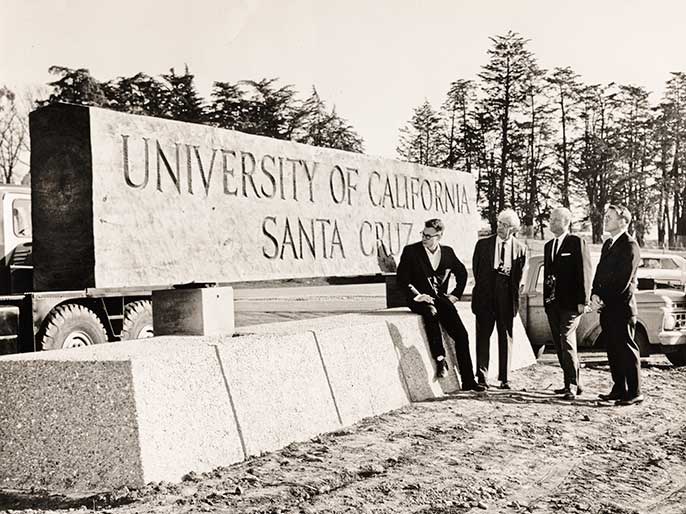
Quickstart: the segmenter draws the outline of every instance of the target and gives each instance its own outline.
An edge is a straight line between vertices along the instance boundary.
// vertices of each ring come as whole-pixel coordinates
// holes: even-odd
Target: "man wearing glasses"
[[[613,384],[610,393],[598,395],[603,400],[612,400],[617,405],[630,405],[641,402],[644,398],[641,391],[639,348],[634,338],[637,312],[637,307],[634,295],[637,281],[636,276],[638,266],[640,262],[640,249],[635,239],[626,233],[632,218],[628,209],[623,206],[610,205],[604,217],[605,229],[612,236],[604,242],[601,252],[601,257],[596,269],[591,292],[591,310],[600,310],[600,322],[607,353]]]
[[[407,295],[407,302],[410,309],[422,316],[424,323],[432,355],[436,362],[436,377],[442,378],[447,376],[448,371],[441,331],[441,324],[454,341],[461,381],[462,390],[484,391],[483,387],[477,384],[474,377],[472,361],[469,352],[468,334],[454,305],[462,295],[467,281],[467,272],[465,267],[455,254],[451,247],[438,244],[444,231],[444,223],[439,219],[431,219],[425,222],[425,226],[421,233],[422,241],[406,246],[403,250],[397,272],[398,282]],[[456,287],[448,293],[448,285],[451,274],[455,277]]]
[[[476,318],[477,378],[480,385],[488,387],[487,379],[490,356],[490,338],[495,325],[498,336],[498,354],[499,370],[498,377],[501,389],[511,389],[508,378],[512,348],[513,320],[519,309],[519,286],[526,261],[526,247],[513,237],[520,227],[520,220],[513,209],[505,209],[498,215],[497,234],[478,241],[475,247],[472,264],[475,283],[472,294],[472,310]]]

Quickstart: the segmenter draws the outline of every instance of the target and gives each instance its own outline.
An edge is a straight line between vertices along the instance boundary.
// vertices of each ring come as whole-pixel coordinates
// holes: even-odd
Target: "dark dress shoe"
[[[564,388],[555,389],[553,392],[556,394],[563,394],[569,391],[569,388],[567,387],[562,387]]]
[[[564,393],[563,398],[563,399],[568,400],[574,400],[576,397],[575,393],[574,393],[570,390],[568,390]]]
[[[641,402],[644,401],[644,397],[641,393],[639,395],[629,398],[622,399],[615,402],[616,405],[621,406],[627,406],[636,404]]]
[[[503,382],[499,385],[499,389],[510,390],[511,388],[510,384],[507,382]]]
[[[624,394],[622,393],[618,393],[611,391],[610,393],[606,394],[599,394],[598,396],[601,400],[610,401],[620,400],[624,399]]]
[[[479,381],[478,384],[480,386],[484,388],[484,389],[488,389],[490,388],[490,384],[486,383],[488,382],[483,382]]]
[[[462,388],[463,391],[471,391],[482,392],[486,390],[486,387],[482,384],[480,384],[475,382],[467,385]]]

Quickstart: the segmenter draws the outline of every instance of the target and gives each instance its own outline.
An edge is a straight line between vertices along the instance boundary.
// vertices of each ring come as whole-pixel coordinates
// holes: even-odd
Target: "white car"
[[[646,252],[641,254],[641,262],[638,269],[637,278],[651,278],[658,282],[667,282],[677,284],[686,284],[686,259],[677,254],[655,253],[650,253]]]

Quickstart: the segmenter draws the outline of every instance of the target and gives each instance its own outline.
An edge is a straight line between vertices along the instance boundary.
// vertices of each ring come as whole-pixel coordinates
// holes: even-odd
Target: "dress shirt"
[[[625,229],[614,236],[612,236],[609,238],[610,242],[608,249],[610,248],[619,237],[627,231]]]
[[[441,257],[441,250],[439,245],[434,253],[430,252],[425,246],[424,249],[426,252],[430,262],[433,270],[435,271],[438,267],[440,263]]]
[[[554,261],[556,257],[559,253],[565,237],[567,236],[568,232],[565,232],[558,237],[554,238],[553,243],[553,247],[551,248],[551,252],[556,251],[556,253],[551,253],[551,260]],[[556,243],[557,240],[557,245]]]
[[[512,236],[504,241],[498,236],[496,236],[495,243],[494,266],[493,264],[494,269],[498,269],[500,262],[500,254],[501,244],[504,243],[505,247],[505,252],[504,259],[503,263],[504,267],[511,267],[512,261]]]

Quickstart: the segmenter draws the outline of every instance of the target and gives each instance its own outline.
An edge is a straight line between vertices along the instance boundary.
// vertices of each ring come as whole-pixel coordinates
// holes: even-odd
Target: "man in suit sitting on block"
[[[467,271],[451,247],[438,244],[444,232],[444,223],[439,219],[430,219],[425,222],[425,226],[421,233],[422,241],[406,246],[403,250],[397,272],[399,285],[406,294],[409,308],[423,317],[431,353],[436,362],[436,377],[441,378],[447,376],[448,372],[441,331],[441,324],[454,341],[461,381],[462,390],[484,391],[483,387],[478,385],[474,378],[473,366],[469,351],[468,334],[454,305],[462,295],[467,281]],[[455,278],[456,286],[452,291],[448,292],[449,279],[452,274]]]

